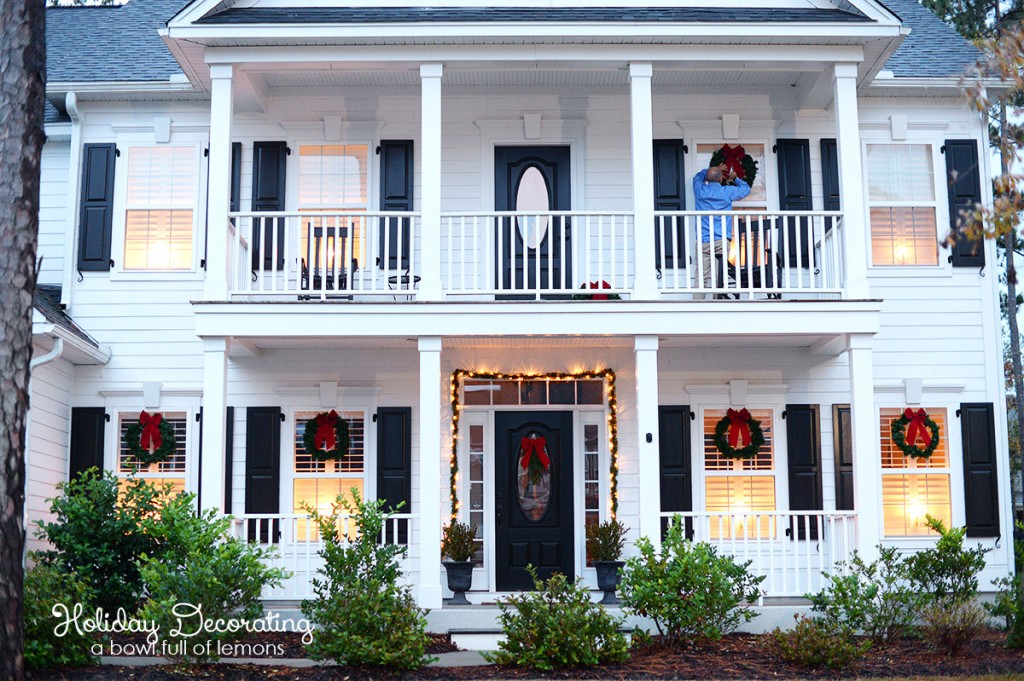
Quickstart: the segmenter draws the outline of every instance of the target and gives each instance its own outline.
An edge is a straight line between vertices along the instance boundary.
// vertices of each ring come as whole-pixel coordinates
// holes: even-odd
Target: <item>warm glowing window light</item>
[[[776,511],[773,421],[773,412],[769,409],[750,409],[751,416],[760,422],[765,436],[765,443],[754,457],[747,459],[733,459],[722,455],[713,443],[716,424],[727,414],[725,409],[705,410],[703,425],[704,441],[705,505],[707,512],[725,514],[723,518],[710,517],[710,539],[736,538],[745,539],[771,538],[776,535],[775,517],[763,514]]]
[[[126,442],[126,431],[129,426],[138,423],[138,412],[133,412],[119,416],[119,444],[117,468],[119,475],[126,476],[132,474],[160,488],[167,484],[171,484],[173,493],[185,491],[187,468],[188,436],[188,423],[187,414],[180,412],[167,412],[163,413],[165,423],[169,424],[174,431],[176,446],[174,454],[165,461],[151,464],[140,464],[131,454]]]
[[[868,144],[866,154],[872,247],[872,264],[878,266],[938,265],[938,251],[932,146],[925,144]]]
[[[191,146],[133,146],[128,151],[128,176],[125,206],[124,270],[188,270],[192,268],[193,255],[194,214],[197,186],[197,149]]]
[[[947,409],[926,407],[927,414],[940,428],[940,443],[929,460],[905,456],[891,440],[891,423],[903,414],[900,408],[880,409],[881,456],[882,470],[882,495],[884,530],[886,536],[920,536],[933,534],[926,525],[926,516],[930,515],[943,521],[948,528],[951,524],[950,474],[947,429]]]
[[[304,506],[315,508],[321,515],[329,515],[339,496],[351,501],[351,489],[356,488],[365,499],[365,471],[364,458],[365,426],[363,411],[339,411],[339,416],[347,422],[349,428],[350,444],[348,453],[343,458],[317,462],[304,449],[303,438],[306,422],[316,416],[318,412],[296,411],[293,456],[293,512],[301,515],[307,512]],[[299,519],[296,531],[296,540],[318,540],[318,533],[308,520]],[[347,530],[350,539],[355,538],[354,527],[340,528],[343,533]]]

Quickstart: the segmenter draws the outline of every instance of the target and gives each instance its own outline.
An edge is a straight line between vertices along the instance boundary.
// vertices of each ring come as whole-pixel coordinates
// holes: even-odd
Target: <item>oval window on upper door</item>
[[[520,237],[528,248],[535,249],[543,242],[551,219],[546,215],[530,215],[531,212],[547,212],[551,204],[549,187],[543,174],[536,166],[530,166],[522,174],[516,196],[514,210],[527,214],[517,217],[517,225]]]

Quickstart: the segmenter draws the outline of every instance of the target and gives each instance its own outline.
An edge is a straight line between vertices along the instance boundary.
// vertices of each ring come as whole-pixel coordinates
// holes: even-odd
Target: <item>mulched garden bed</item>
[[[920,640],[907,640],[870,651],[867,656],[847,669],[839,672],[806,669],[787,664],[773,653],[770,636],[737,634],[729,636],[717,643],[698,648],[679,649],[655,642],[635,651],[630,661],[622,664],[546,673],[530,669],[503,668],[494,666],[462,667],[431,667],[408,673],[396,673],[331,666],[298,669],[278,666],[260,667],[221,664],[204,666],[183,671],[167,667],[94,667],[75,670],[31,673],[27,678],[39,680],[59,679],[101,681],[124,679],[136,681],[157,681],[201,678],[216,681],[239,681],[252,678],[291,679],[306,681],[334,680],[359,681],[374,679],[449,681],[464,681],[472,679],[761,679],[906,677],[923,675],[960,677],[993,674],[1024,674],[1024,652],[1005,649],[1003,634],[993,631],[987,633],[953,659],[934,653]]]

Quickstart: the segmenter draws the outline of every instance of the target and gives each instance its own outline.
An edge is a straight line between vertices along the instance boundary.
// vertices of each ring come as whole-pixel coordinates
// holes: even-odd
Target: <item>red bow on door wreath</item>
[[[163,420],[163,416],[159,413],[151,415],[144,411],[140,413],[139,421],[142,427],[140,439],[140,446],[145,450],[152,452],[162,447],[163,439],[160,430],[160,426]]]
[[[543,471],[548,469],[550,465],[550,458],[546,449],[546,439],[542,437],[523,437],[520,443],[521,458],[520,463],[522,468],[529,471],[530,481],[535,484],[539,482]]]
[[[714,442],[719,452],[728,458],[749,458],[754,456],[765,442],[764,434],[759,421],[752,418],[750,412],[745,408],[738,411],[730,408],[722,419],[717,423],[715,431]]]
[[[940,430],[938,424],[930,418],[925,410],[921,408],[915,411],[907,406],[899,418],[893,420],[891,426],[891,435],[893,442],[904,455],[912,457],[925,459],[930,458],[933,453],[940,443]],[[917,440],[919,436],[924,445],[924,449],[916,445]]]

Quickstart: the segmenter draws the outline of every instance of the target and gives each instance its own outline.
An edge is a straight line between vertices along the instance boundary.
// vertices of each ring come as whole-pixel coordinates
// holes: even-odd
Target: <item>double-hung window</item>
[[[932,534],[925,521],[929,515],[940,520],[949,528],[952,518],[950,484],[951,472],[947,433],[947,410],[942,408],[926,408],[928,415],[939,427],[940,441],[930,458],[925,459],[906,456],[894,443],[891,436],[891,422],[900,418],[903,412],[897,408],[886,408],[880,410],[880,430],[882,473],[882,499],[885,536],[918,536]]]
[[[187,414],[183,412],[163,412],[163,421],[171,426],[175,437],[175,452],[166,460],[158,463],[146,464],[139,461],[131,454],[127,441],[126,432],[130,425],[138,424],[138,412],[129,412],[119,415],[118,431],[117,470],[120,476],[133,475],[159,487],[170,484],[175,492],[184,492],[187,480],[188,424]]]
[[[866,144],[866,158],[873,266],[934,266],[938,264],[938,249],[936,219],[937,207],[931,144]]]
[[[127,271],[187,271],[193,269],[198,189],[198,150],[195,145],[129,146],[124,223],[124,258],[123,269]]]
[[[304,264],[311,264],[314,271],[327,273],[328,277],[348,271],[351,266],[365,266],[366,256],[363,251],[366,234],[365,218],[357,214],[366,212],[369,207],[368,144],[299,145],[298,204],[301,213],[333,213],[328,217],[310,217],[302,220],[300,239],[300,258]]]
[[[301,515],[306,514],[309,507],[325,515],[329,515],[339,496],[351,500],[351,491],[354,487],[365,499],[365,423],[363,411],[339,411],[339,417],[345,420],[349,429],[350,445],[347,453],[338,458],[325,461],[317,461],[306,452],[303,441],[307,421],[316,417],[317,412],[295,412],[295,424],[293,458],[293,513]],[[312,532],[306,530],[306,520],[300,520],[297,539],[315,539]]]

